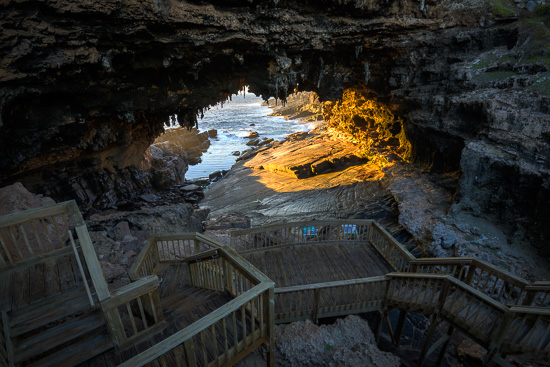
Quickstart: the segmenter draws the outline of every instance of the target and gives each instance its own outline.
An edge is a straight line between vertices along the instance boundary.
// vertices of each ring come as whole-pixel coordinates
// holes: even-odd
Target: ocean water
[[[315,127],[316,123],[302,123],[295,120],[287,120],[279,116],[268,116],[274,109],[261,105],[264,100],[251,94],[242,94],[233,95],[231,101],[226,101],[223,105],[218,105],[205,112],[202,121],[199,117],[199,132],[211,129],[216,129],[218,133],[217,138],[211,139],[211,145],[202,157],[202,162],[189,168],[185,176],[189,180],[207,176],[211,173],[221,170],[229,170],[238,157],[231,154],[236,151],[241,152],[251,147],[245,145],[250,140],[245,138],[252,131],[257,131],[260,138],[272,138],[276,140],[283,140],[286,135],[301,131],[308,131]]]

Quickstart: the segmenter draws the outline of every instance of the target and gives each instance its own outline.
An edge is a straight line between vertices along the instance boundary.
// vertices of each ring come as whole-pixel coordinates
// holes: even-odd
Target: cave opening
[[[189,181],[219,177],[237,161],[256,150],[284,140],[290,134],[311,131],[322,122],[322,109],[316,94],[312,92],[298,92],[289,96],[284,102],[272,98],[267,100],[248,92],[246,85],[240,92],[230,95],[227,100],[210,107],[202,113],[195,128],[189,129],[181,127],[176,114],[165,125],[165,133],[155,139],[152,145],[168,152],[184,154],[189,166],[184,178]]]

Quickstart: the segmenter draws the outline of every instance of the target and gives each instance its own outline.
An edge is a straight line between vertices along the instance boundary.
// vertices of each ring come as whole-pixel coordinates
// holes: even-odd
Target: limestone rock
[[[282,146],[274,147],[273,149],[258,153],[254,158],[245,164],[248,167],[256,169],[263,169],[288,175],[301,179],[329,172],[342,170],[353,165],[364,163],[366,161],[357,156],[357,147],[353,144],[315,136],[310,139],[292,141]]]
[[[258,138],[259,136],[258,132],[254,131],[251,131],[245,138],[247,139],[251,139]]]
[[[22,211],[39,207],[52,205],[55,204],[55,200],[39,195],[35,195],[30,192],[20,183],[15,183],[15,184],[0,188],[0,211],[0,215],[4,215]]]
[[[253,139],[249,141],[245,144],[248,146],[256,146],[260,145],[260,139]]]
[[[318,326],[309,321],[292,323],[287,325],[276,326],[276,332],[277,364],[283,366],[359,366],[361,362],[371,361],[375,364],[361,364],[384,367],[400,365],[399,359],[391,354],[379,351],[374,344],[374,336],[366,321],[357,316],[349,316],[344,319],[338,319],[335,324]]]

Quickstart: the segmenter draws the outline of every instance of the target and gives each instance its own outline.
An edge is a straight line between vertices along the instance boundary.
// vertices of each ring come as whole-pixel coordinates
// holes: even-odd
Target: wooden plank
[[[90,275],[99,299],[101,301],[109,297],[110,293],[97,258],[90,236],[85,225],[81,225],[75,228],[80,244]]]
[[[120,365],[119,367],[133,367],[142,366],[155,359],[159,356],[167,352],[191,337],[208,328],[214,323],[231,314],[233,310],[271,288],[273,288],[273,282],[268,282],[259,284],[238,298],[234,299],[193,324],[164,340],[164,342],[156,345],[145,352]]]
[[[28,268],[23,268],[15,273],[14,282],[13,293],[12,300],[13,298],[12,309],[18,309],[28,305],[30,302],[31,285],[30,282],[30,272]]]
[[[14,310],[10,312],[10,323],[12,330],[12,335],[19,335],[28,331],[59,319],[78,310],[85,310],[89,309],[89,304],[85,293],[84,286],[58,295],[57,297],[48,298],[42,301],[18,310]]]
[[[106,334],[102,334],[84,342],[76,343],[58,351],[40,360],[28,365],[30,367],[51,367],[63,365],[70,366],[79,364],[94,356],[104,352],[112,347],[112,344],[109,338]]]
[[[41,207],[10,214],[2,216],[0,216],[0,228],[5,227],[17,225],[31,220],[37,218],[42,218],[62,214],[68,211],[67,202],[63,202],[61,203],[47,207]]]
[[[43,353],[44,351],[52,349],[104,325],[104,320],[102,315],[98,312],[93,312],[70,320],[48,329],[46,331],[35,334],[31,337],[19,341],[16,351],[16,362],[21,362]]]

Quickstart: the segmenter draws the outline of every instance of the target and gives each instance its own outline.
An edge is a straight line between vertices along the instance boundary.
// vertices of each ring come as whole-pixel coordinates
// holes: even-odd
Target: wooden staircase
[[[548,365],[550,358],[550,312],[548,308],[525,306],[507,306],[491,298],[485,294],[450,276],[394,273],[387,275],[391,277],[385,302],[387,309],[395,308],[402,311],[395,332],[391,331],[393,342],[398,345],[407,311],[433,317],[425,345],[421,355],[419,365],[421,365],[427,356],[433,352],[440,346],[448,342],[453,329],[457,328],[488,350],[485,362],[490,364],[496,362],[504,366],[510,365],[502,356],[513,355],[526,361]],[[435,329],[443,320],[449,324],[449,333],[431,347],[430,345]]]
[[[58,297],[47,299],[23,308],[3,313],[4,324],[9,331],[5,334],[9,336],[8,344],[13,354],[12,359],[15,366],[75,366],[111,348],[113,345],[107,331],[101,308],[91,306],[84,287],[79,287]]]

